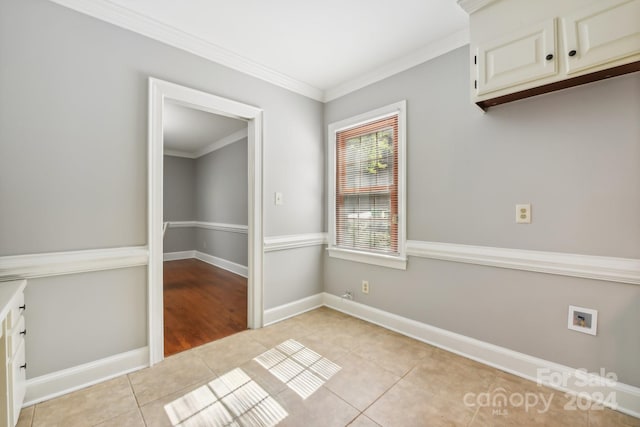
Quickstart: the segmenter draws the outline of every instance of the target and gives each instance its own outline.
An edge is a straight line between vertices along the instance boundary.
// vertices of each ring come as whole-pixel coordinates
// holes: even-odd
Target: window
[[[365,114],[329,125],[329,211],[330,227],[329,256],[401,269],[407,268],[404,249],[405,237],[405,200],[404,196],[405,182],[405,118],[406,102],[403,101]]]

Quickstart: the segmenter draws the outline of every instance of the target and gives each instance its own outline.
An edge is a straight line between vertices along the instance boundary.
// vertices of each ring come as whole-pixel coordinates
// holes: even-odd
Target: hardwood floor
[[[245,278],[195,259],[164,262],[164,355],[168,356],[224,337],[247,329],[247,282]]]

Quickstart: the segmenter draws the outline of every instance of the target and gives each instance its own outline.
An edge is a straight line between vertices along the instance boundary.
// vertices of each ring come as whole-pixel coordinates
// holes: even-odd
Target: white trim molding
[[[193,154],[185,151],[169,149],[164,149],[163,154],[166,156],[178,157],[183,158],[193,159],[195,158]]]
[[[196,55],[262,80],[319,101],[323,101],[323,92],[319,89],[255,62],[240,55],[181,30],[138,13],[125,7],[106,0],[50,0],[53,2],[93,17]]]
[[[194,250],[195,254],[194,258],[212,265],[218,267],[236,274],[246,278],[248,277],[248,270],[247,266],[241,265],[225,259],[217,257],[199,251],[195,251]]]
[[[33,378],[26,380],[26,394],[23,407],[25,407],[69,393],[143,368],[148,366],[149,356],[148,346],[133,350],[70,368]]]
[[[246,121],[248,130],[247,142],[248,182],[248,224],[247,228],[248,264],[247,288],[248,292],[247,323],[249,328],[260,328],[263,323],[263,201],[262,193],[263,177],[263,112],[260,108],[166,81],[150,77],[148,81],[148,139],[147,232],[149,249],[148,284],[148,320],[149,364],[153,365],[164,359],[163,285],[162,287],[163,256],[163,118],[165,113],[164,102],[170,100],[183,106]],[[90,1],[63,0],[68,4],[99,4],[108,8],[108,4],[94,0]],[[152,25],[146,29],[154,30]]]
[[[168,252],[163,254],[163,261],[171,261],[189,259],[196,258],[196,251],[194,250],[190,250],[188,251],[172,252]]]
[[[149,256],[148,249],[142,245],[138,247],[127,247],[60,252],[7,256],[0,257],[0,276],[12,276],[28,279],[51,276],[81,273],[141,266],[147,265]]]
[[[469,14],[471,14],[496,2],[498,0],[458,0],[457,2],[459,6]]]
[[[246,127],[245,128],[224,137],[199,150],[194,153],[196,159],[198,158],[229,145],[248,137],[248,131]]]
[[[405,257],[389,256],[389,255],[370,253],[364,253],[360,251],[350,250],[334,247],[333,248],[329,247],[327,251],[330,257],[356,262],[374,265],[401,270],[406,270],[407,260]]]
[[[531,356],[413,320],[324,292],[324,305],[336,310],[381,326],[418,340],[438,347],[448,351],[552,388],[573,394],[591,398],[601,396],[608,397],[611,393],[615,393],[617,405],[615,409],[635,417],[640,417],[640,388],[621,383],[613,383],[609,379],[593,374],[585,374],[583,370],[576,369]],[[608,407],[608,401],[598,402]],[[585,375],[589,376],[589,381],[585,381]],[[560,377],[564,381],[557,381]]]
[[[248,137],[248,131],[246,127],[238,131],[228,135],[194,152],[190,152],[164,148],[164,155],[178,157],[193,159],[199,158],[205,155]]]
[[[267,237],[264,238],[264,251],[267,252],[291,249],[320,245],[326,245],[328,237],[327,233],[306,233],[308,234],[286,235]]]
[[[163,254],[163,261],[171,261],[189,259],[196,259],[231,272],[246,278],[248,277],[248,267],[231,261],[195,250],[191,250],[189,251],[171,252]]]
[[[314,295],[269,309],[265,310],[264,319],[265,326],[267,326],[317,308],[324,305],[324,293],[319,293]]]
[[[640,284],[640,259],[633,259],[576,254],[478,246],[408,240],[407,245],[407,255],[412,256],[489,266],[569,276],[615,282],[634,284]]]
[[[323,90],[286,75],[184,31],[138,13],[124,6],[105,0],[49,0],[55,3],[185,51],[307,97],[322,102],[327,102],[420,64],[468,43],[468,29],[463,29],[444,38],[433,42],[410,54],[389,63],[376,70],[327,90]],[[459,0],[459,5],[469,12],[497,0]],[[173,154],[174,155],[191,158],[189,153]],[[467,3],[474,4],[473,8],[469,9]],[[476,7],[476,3],[483,5]]]
[[[336,99],[369,85],[377,82],[421,64],[467,44],[469,43],[469,29],[465,28],[448,36],[430,43],[408,55],[395,60],[354,79],[348,81],[325,91],[324,101],[328,102]]]
[[[248,234],[248,226],[244,225],[221,223],[210,222],[200,221],[168,221],[169,225],[169,228],[184,228],[191,227],[204,229],[208,229],[218,231],[222,231],[238,233],[243,234]]]

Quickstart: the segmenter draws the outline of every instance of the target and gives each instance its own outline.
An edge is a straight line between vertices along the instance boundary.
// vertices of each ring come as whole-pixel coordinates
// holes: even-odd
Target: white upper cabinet
[[[569,16],[563,18],[564,39],[567,51],[565,56],[567,73],[572,74],[592,67],[637,54],[640,50],[640,1],[634,0],[624,1],[604,1],[596,3]]]
[[[640,70],[640,0],[458,0],[459,4],[470,13],[471,95],[472,101],[484,108],[523,98]]]
[[[557,60],[555,56],[555,20],[551,19],[536,25],[532,26],[485,44],[479,45],[477,49],[477,58],[473,60],[477,63],[477,73],[478,77],[477,92],[480,95],[545,77],[557,74]]]

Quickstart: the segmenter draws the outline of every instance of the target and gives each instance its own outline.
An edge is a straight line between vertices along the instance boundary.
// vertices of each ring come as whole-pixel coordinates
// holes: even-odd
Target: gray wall
[[[6,255],[145,245],[147,221],[147,78],[152,76],[260,107],[264,110],[264,189],[266,195],[285,190],[287,197],[286,210],[265,203],[264,226],[266,236],[322,231],[322,198],[309,190],[322,189],[323,175],[322,104],[257,79],[44,0],[4,0],[0,2],[0,191],[2,211],[0,218],[0,255]],[[141,346],[140,331],[146,330],[146,300],[136,297],[147,281],[138,271],[126,269],[115,282],[108,271],[84,275],[80,284],[73,276],[41,279],[27,287],[27,304],[37,301],[37,315],[29,316],[29,377],[51,372],[61,367],[87,362]],[[301,281],[278,281],[266,274],[264,292],[267,300],[271,294],[290,295],[290,301],[302,294],[311,295],[322,287],[321,277],[310,276]],[[71,304],[95,307],[95,294],[114,303],[101,306],[97,316],[93,310],[77,311],[73,321],[59,328],[50,328],[52,319],[60,318]],[[288,150],[300,160],[295,169],[280,153]],[[290,264],[273,259],[271,269],[289,268]],[[120,319],[131,320],[126,329],[111,326]],[[303,177],[290,179],[296,168],[306,170]],[[84,284],[87,292],[77,292]],[[114,330],[119,334],[100,332]]]
[[[324,125],[403,99],[407,99],[408,219],[408,239],[632,258],[640,258],[640,77],[638,73],[521,101],[482,112],[469,102],[468,72],[468,49],[464,47],[327,104]],[[422,259],[410,258],[406,272],[329,258],[325,259],[325,290],[339,296],[346,288],[355,291],[356,300],[375,307],[462,334],[576,368],[615,371],[622,382],[640,386],[638,363],[640,341],[636,325],[640,324],[640,286]],[[596,338],[566,329],[568,304],[599,309],[599,329]],[[532,203],[532,225],[516,225],[514,220],[515,203]],[[369,279],[372,290],[367,297],[358,291],[362,279]]]
[[[165,221],[190,221],[196,218],[195,212],[196,206],[196,160],[193,159],[164,155],[163,198],[163,213]]]
[[[248,170],[247,137],[241,140],[196,159],[195,175],[197,184],[196,193],[196,219],[200,221],[248,225]]]
[[[196,211],[195,216],[198,221],[244,225],[248,225],[248,142],[246,137],[241,140],[196,159],[195,173],[196,177]],[[248,262],[247,234],[198,228],[195,233],[195,249],[210,255],[246,266]]]
[[[124,269],[110,270],[97,273],[86,273],[29,280],[25,293],[26,310],[24,318],[29,332],[25,335],[27,371],[30,378],[68,368],[145,346],[147,341],[146,334],[147,303],[146,267],[135,267]]]
[[[164,155],[164,218],[168,221],[197,221],[243,225],[248,225],[248,142],[246,137],[238,141],[196,159],[187,159]],[[164,253],[195,250],[245,266],[248,264],[248,253],[247,234],[230,231],[215,230],[192,227],[168,228],[164,240]]]
[[[196,160],[165,155],[164,159],[163,180],[163,215],[165,221],[190,221],[195,219],[196,196],[195,191],[196,183],[195,166]],[[163,253],[187,251],[195,249],[195,229],[189,228],[168,228],[163,239]]]

